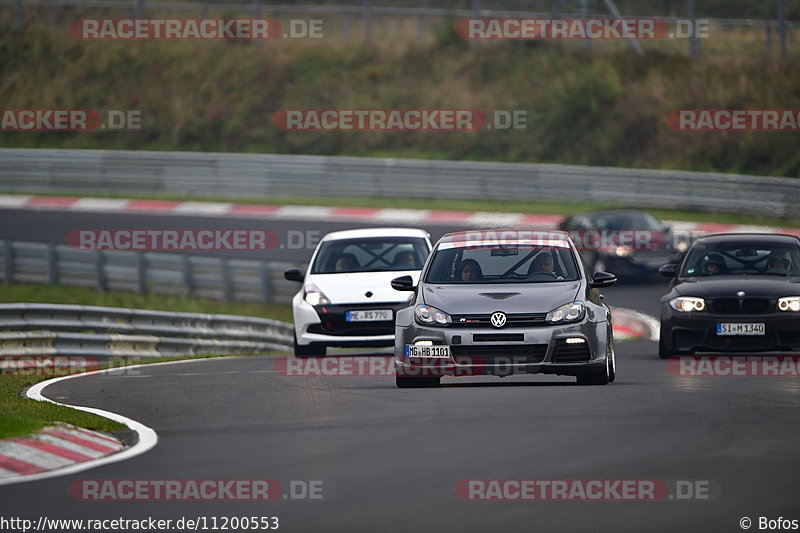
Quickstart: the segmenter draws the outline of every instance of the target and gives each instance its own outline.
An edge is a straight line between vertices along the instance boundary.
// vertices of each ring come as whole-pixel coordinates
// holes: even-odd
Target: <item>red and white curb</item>
[[[353,207],[341,207],[247,204],[219,202],[178,201],[30,195],[0,195],[0,208],[112,213],[245,218],[287,220],[344,221],[384,224],[394,223],[432,225],[458,225],[466,227],[529,227],[539,229],[554,229],[563,217],[558,215],[438,210]],[[713,233],[728,232],[784,233],[800,236],[800,228],[704,223],[677,221],[666,221],[677,232]]]
[[[22,475],[35,474],[96,459],[120,451],[125,447],[123,443],[111,435],[63,424],[46,427],[30,436],[0,440],[0,479],[10,478]]]
[[[46,398],[42,393],[44,388],[60,381],[111,372],[119,369],[107,369],[59,377],[38,383],[28,389],[25,394],[27,398],[51,403],[90,413],[113,420],[125,425],[137,435],[136,443],[127,447],[109,435],[64,425],[52,426],[30,436],[22,438],[0,440],[0,485],[38,480],[75,473],[135,457],[148,451],[156,445],[158,438],[154,430],[132,419],[102,409],[64,404]],[[135,365],[131,368],[145,365]]]
[[[615,341],[638,340],[645,340],[658,341],[660,323],[656,318],[641,312],[625,308],[612,308],[612,328]]]

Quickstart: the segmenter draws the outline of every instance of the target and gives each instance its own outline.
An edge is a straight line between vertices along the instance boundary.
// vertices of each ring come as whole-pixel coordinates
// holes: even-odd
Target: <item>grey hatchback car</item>
[[[394,290],[415,292],[409,306],[396,313],[394,363],[398,388],[438,386],[442,376],[506,375],[539,373],[576,376],[579,384],[607,384],[615,379],[615,362],[610,309],[603,302],[598,289],[613,285],[617,278],[608,272],[597,272],[590,276],[569,235],[560,231],[478,230],[447,234],[440,239],[424,265],[419,283],[415,285],[410,275],[392,280]]]

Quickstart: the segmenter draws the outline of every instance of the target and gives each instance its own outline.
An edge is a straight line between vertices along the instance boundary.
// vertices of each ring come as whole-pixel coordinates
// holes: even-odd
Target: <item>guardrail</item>
[[[560,2],[553,2],[554,8],[551,12],[522,10],[482,9],[480,0],[471,0],[469,8],[420,6],[416,7],[373,5],[372,0],[362,0],[359,4],[347,5],[335,5],[269,4],[260,0],[253,0],[247,3],[197,2],[174,2],[139,0],[0,0],[0,6],[14,7],[16,28],[20,29],[25,26],[25,8],[48,8],[46,19],[52,24],[56,23],[53,8],[70,9],[111,9],[125,12],[130,16],[145,18],[148,12],[177,12],[181,13],[192,12],[207,18],[210,11],[229,13],[243,13],[256,17],[295,14],[299,15],[334,16],[339,17],[340,39],[350,40],[351,17],[359,21],[364,41],[368,43],[372,41],[373,29],[373,19],[377,17],[404,17],[416,21],[417,40],[423,41],[431,32],[427,19],[463,17],[506,18],[545,18],[559,16],[583,18],[590,17],[613,17],[617,15],[608,11],[561,13],[559,9]],[[723,29],[739,27],[765,29],[765,51],[768,56],[772,50],[773,30],[777,34],[781,55],[787,56],[787,30],[800,28],[800,22],[786,20],[781,0],[776,1],[776,20],[763,19],[695,17],[694,0],[689,0],[686,17],[624,14],[629,18],[645,18],[656,17],[669,23],[698,19]],[[690,55],[697,55],[697,39],[688,39]]]
[[[0,356],[41,355],[75,355],[101,357],[124,356],[156,357],[207,354],[256,353],[291,350],[293,345],[292,324],[269,319],[243,316],[168,312],[106,307],[50,304],[0,304]]]
[[[92,288],[101,290],[180,295],[228,301],[232,300],[265,303],[288,303],[299,287],[296,283],[283,279],[283,270],[297,265],[286,263],[254,261],[154,252],[110,251],[86,251],[73,249],[66,245],[2,240],[0,244],[0,278],[6,283],[33,283],[56,284]]]
[[[789,217],[796,215],[796,206],[800,204],[800,180],[716,173],[542,164],[422,160],[295,155],[39,149],[0,149],[0,186],[4,191],[25,192],[69,192],[123,194],[153,194],[166,193],[199,197],[314,196],[417,198],[423,208],[428,198],[447,199],[580,202],[630,205],[643,207],[725,212]]]

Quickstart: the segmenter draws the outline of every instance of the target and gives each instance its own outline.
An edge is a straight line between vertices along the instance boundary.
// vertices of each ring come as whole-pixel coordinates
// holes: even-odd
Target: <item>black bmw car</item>
[[[661,267],[661,274],[672,279],[669,292],[661,300],[661,319],[659,353],[661,358],[698,352],[800,351],[800,238],[790,235],[768,234],[719,234],[700,238],[693,245],[682,262]]]

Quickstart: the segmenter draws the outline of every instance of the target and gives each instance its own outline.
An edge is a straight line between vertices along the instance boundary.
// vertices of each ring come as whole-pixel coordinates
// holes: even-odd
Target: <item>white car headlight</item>
[[[546,317],[546,321],[553,323],[564,323],[578,321],[582,319],[585,313],[585,305],[580,301],[575,301],[563,305],[549,312]]]
[[[449,314],[432,306],[421,304],[415,307],[415,315],[417,322],[424,325],[445,326],[452,323],[452,320]]]
[[[781,311],[795,312],[800,311],[800,296],[794,296],[790,297],[783,297],[778,300],[777,308]]]
[[[691,311],[699,312],[704,311],[706,307],[704,299],[696,297],[677,297],[669,301],[670,306],[677,311],[682,312],[693,312]]]
[[[327,305],[331,302],[319,288],[312,284],[306,286],[304,294],[304,300],[309,304],[313,306],[322,305]]]

